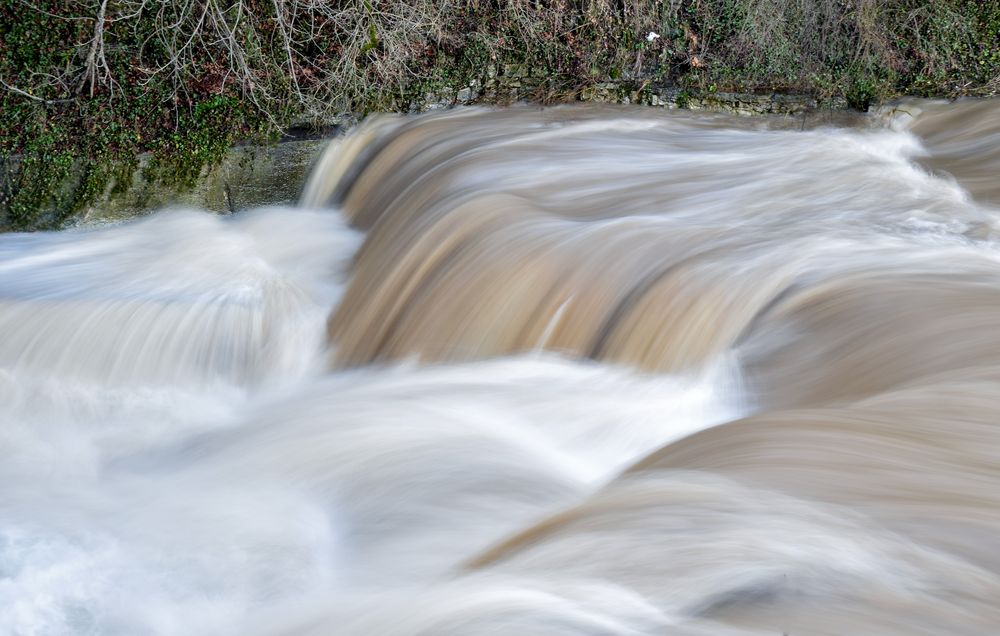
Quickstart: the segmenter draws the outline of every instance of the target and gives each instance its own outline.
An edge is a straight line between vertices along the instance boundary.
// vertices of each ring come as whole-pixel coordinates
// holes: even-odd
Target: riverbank
[[[324,121],[320,127],[301,125],[288,131],[283,138],[272,143],[235,145],[225,150],[217,161],[204,164],[197,175],[184,181],[164,177],[157,169],[156,156],[149,152],[138,155],[132,168],[112,177],[100,193],[68,214],[52,205],[38,210],[37,219],[41,226],[63,226],[84,223],[115,222],[133,218],[167,205],[188,206],[226,214],[253,207],[295,203],[315,160],[330,138],[355,125],[360,117],[355,115]],[[679,109],[753,116],[785,117],[810,127],[827,122],[862,119],[864,114],[850,109],[843,101],[829,100],[822,102],[805,95],[764,95],[721,93],[699,95],[673,88],[651,88],[647,86],[637,90],[622,82],[608,82],[591,88],[580,100],[596,104],[644,105],[652,108]],[[423,101],[409,105],[406,112],[415,113],[482,104],[510,103],[515,92],[505,92],[502,100],[496,91],[501,82],[476,95],[471,87],[447,88],[425,95]],[[53,184],[53,203],[71,201],[85,184],[86,163],[77,162],[62,182]],[[530,86],[533,78],[517,76],[520,87]]]
[[[292,128],[328,130],[372,111],[405,112],[467,104],[551,103],[589,101],[781,114],[844,109],[861,110],[901,95],[948,97],[996,94],[1000,86],[1000,2],[901,0],[801,1],[739,0],[612,3],[603,1],[523,0],[488,2],[356,0],[320,5],[244,0],[223,6],[203,0],[149,6],[133,0],[60,0],[41,8],[24,0],[0,1],[0,229],[60,228],[97,206],[125,209],[159,203],[158,193],[212,191],[202,199],[229,208],[233,198],[213,184],[214,173],[229,171],[236,143],[268,146]]]

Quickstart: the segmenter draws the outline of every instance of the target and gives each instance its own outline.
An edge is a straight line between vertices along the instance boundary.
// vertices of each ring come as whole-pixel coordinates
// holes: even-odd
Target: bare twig
[[[52,105],[64,103],[68,103],[74,101],[73,99],[66,99],[50,100],[39,97],[16,87],[8,84],[0,79],[0,84],[6,89],[11,92],[26,98],[48,105]]]

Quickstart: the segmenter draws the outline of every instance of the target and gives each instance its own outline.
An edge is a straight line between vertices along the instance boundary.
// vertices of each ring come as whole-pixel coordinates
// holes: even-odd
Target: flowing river
[[[416,117],[376,117],[330,145],[313,172],[299,207],[261,209],[224,217],[193,210],[167,210],[119,226],[0,236],[0,633],[15,635],[457,636],[461,635],[882,636],[1000,634],[1000,101],[912,102],[840,124],[604,107],[465,109]]]

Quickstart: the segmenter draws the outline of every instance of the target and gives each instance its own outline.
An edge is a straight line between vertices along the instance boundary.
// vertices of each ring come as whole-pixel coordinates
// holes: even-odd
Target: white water
[[[653,447],[736,413],[736,404],[725,404],[712,382],[638,376],[626,370],[539,355],[421,369],[415,365],[324,374],[324,323],[359,237],[333,213],[274,208],[228,219],[190,211],[169,211],[121,227],[0,238],[3,341],[0,352],[0,634],[241,634],[261,620],[301,615],[301,603],[321,605],[425,583],[512,531],[592,491],[622,465]]]
[[[414,360],[330,372],[326,320],[342,296],[362,234],[347,227],[338,211],[273,208],[226,217],[185,210],[165,211],[122,226],[0,237],[0,635],[203,635],[630,634],[729,635],[774,634],[747,617],[727,624],[726,608],[762,602],[765,613],[835,617],[858,634],[949,633],[928,609],[951,598],[989,598],[999,587],[996,573],[884,527],[857,510],[694,469],[618,477],[631,463],[694,432],[746,415],[756,400],[742,384],[737,350],[686,376],[657,374],[539,351],[481,360],[424,364]],[[890,255],[897,262],[958,258],[997,263],[993,246],[965,236],[976,227],[995,228],[995,212],[972,201],[952,179],[931,176],[911,162],[921,143],[907,131],[733,131],[711,120],[704,131],[682,128],[678,138],[706,146],[672,149],[675,167],[740,183],[730,190],[711,181],[674,185],[681,226],[758,216],[766,263],[847,271]],[[549,206],[571,205],[591,174],[622,184],[634,173],[669,181],[671,172],[655,161],[626,163],[570,146],[572,194],[548,182],[560,175],[500,162],[461,187],[483,190],[505,183],[522,194],[536,187]],[[563,518],[553,536],[506,559],[471,569],[470,564],[493,546],[579,504],[584,511]],[[649,122],[579,127],[583,146],[600,143],[589,135],[642,133]],[[775,155],[796,148],[801,160],[760,169],[753,148]],[[657,218],[632,191],[633,220],[653,229]],[[547,346],[570,301],[564,301],[547,322],[537,345]],[[853,594],[876,606],[870,613],[854,613]],[[723,160],[741,169],[717,174],[705,167]],[[789,230],[791,253],[769,252]],[[841,183],[821,178],[831,166],[843,172]],[[921,627],[897,630],[899,614]],[[575,134],[558,126],[544,138]],[[810,634],[843,633],[812,626]],[[313,196],[330,194],[314,182]],[[830,236],[809,236],[820,225]]]

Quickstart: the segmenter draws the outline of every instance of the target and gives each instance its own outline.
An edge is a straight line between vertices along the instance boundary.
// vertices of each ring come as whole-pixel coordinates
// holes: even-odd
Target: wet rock
[[[81,222],[108,222],[136,217],[156,208],[171,205],[191,206],[223,213],[230,213],[249,208],[277,204],[291,204],[297,201],[312,164],[327,142],[323,138],[283,142],[270,146],[247,146],[230,149],[220,164],[205,170],[193,189],[181,190],[177,186],[146,180],[144,173],[150,161],[150,156],[141,156],[139,165],[132,175],[132,183],[119,192],[114,183],[108,185],[103,195],[83,210],[76,219]]]

